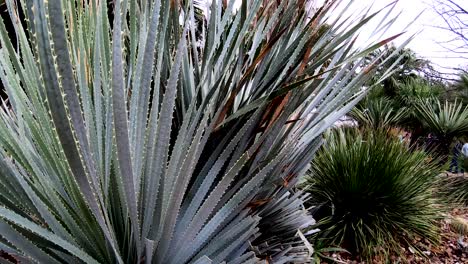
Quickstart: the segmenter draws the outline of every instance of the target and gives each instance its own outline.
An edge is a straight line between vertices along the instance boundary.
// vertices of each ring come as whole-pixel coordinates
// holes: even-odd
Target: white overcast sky
[[[411,24],[407,31],[407,35],[419,32],[408,46],[410,48],[414,50],[417,54],[430,60],[435,64],[440,66],[449,68],[458,67],[464,67],[468,66],[468,61],[459,57],[456,54],[449,52],[438,43],[452,39],[454,36],[446,30],[438,29],[437,26],[445,26],[444,22],[433,9],[433,0],[400,0],[395,7],[395,13],[402,12],[398,19],[393,26],[391,33],[397,33],[404,29],[407,25]],[[374,4],[374,10],[377,10],[395,1],[393,0],[356,0],[353,6],[367,6]],[[460,0],[456,2],[468,9],[468,0]],[[402,42],[405,37],[401,37],[396,43]]]
[[[452,68],[459,67],[468,68],[468,61],[444,49],[438,42],[450,40],[453,36],[447,31],[435,27],[440,26],[444,26],[444,22],[433,9],[433,0],[398,0],[398,1],[393,11],[393,15],[402,12],[390,30],[387,32],[386,36],[394,35],[401,32],[406,29],[406,34],[394,41],[397,46],[402,43],[413,34],[418,33],[407,47],[412,49],[421,57],[431,60],[434,64],[441,72],[454,73],[454,71],[445,68]],[[359,10],[366,9],[372,5],[372,12],[376,11],[396,1],[394,0],[343,0],[340,2],[345,6],[351,1],[353,2],[347,13],[354,15]],[[359,37],[364,39],[366,34],[370,35],[373,29],[363,30]],[[468,0],[458,0],[457,2],[464,8],[468,8]],[[320,5],[325,0],[314,0],[316,5]],[[373,23],[378,23],[381,18],[375,18]],[[237,6],[241,4],[241,0],[235,0]],[[211,0],[205,0],[208,6]],[[386,15],[386,12],[381,13]]]

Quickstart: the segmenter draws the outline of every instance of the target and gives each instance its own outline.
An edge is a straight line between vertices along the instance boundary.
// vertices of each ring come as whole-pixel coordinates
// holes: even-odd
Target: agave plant
[[[313,160],[311,168],[302,185],[303,189],[311,194],[310,205],[315,206],[314,213],[318,223],[315,227],[321,231],[312,236],[313,240],[329,246],[339,246],[367,258],[377,255],[400,251],[401,243],[417,248],[413,241],[419,236],[433,242],[438,242],[438,226],[437,221],[440,217],[439,202],[433,195],[434,189],[434,181],[438,174],[438,169],[435,162],[430,162],[426,153],[417,150],[410,151],[396,139],[389,137],[385,131],[376,131],[363,135],[355,130],[338,130],[326,136],[326,142]]]
[[[439,156],[446,158],[449,153],[451,144],[456,137],[464,136],[468,131],[468,106],[465,106],[461,101],[450,102],[446,101],[443,103],[437,100],[419,100],[415,105],[415,112],[416,116],[423,124],[426,130],[432,134],[434,149]]]
[[[313,250],[298,231],[313,224],[313,219],[301,206],[305,195],[289,191],[305,171],[320,142],[320,134],[336,120],[351,109],[365,94],[359,87],[371,77],[378,63],[361,68],[364,55],[394,38],[390,38],[361,49],[353,48],[354,39],[359,30],[377,14],[365,14],[357,19],[330,18],[329,13],[340,1],[328,1],[311,16],[305,7],[307,1],[289,0],[272,5],[269,1],[243,0],[239,9],[234,9],[234,2],[213,1],[207,15],[196,18],[192,1],[157,0],[153,1],[114,1],[113,10],[109,10],[106,1],[6,0],[14,30],[10,33],[0,20],[0,76],[8,97],[3,103],[0,115],[0,255],[27,262],[56,263],[212,263],[290,262],[306,263]]]
[[[383,97],[383,98],[370,99],[352,109],[349,115],[355,120],[362,126],[374,129],[375,130],[383,128],[386,128],[397,125],[401,125],[403,120],[405,119],[408,114],[408,110],[405,108],[396,109],[393,104],[391,100]]]

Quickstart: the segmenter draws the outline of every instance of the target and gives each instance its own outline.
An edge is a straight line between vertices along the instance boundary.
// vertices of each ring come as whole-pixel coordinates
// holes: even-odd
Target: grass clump
[[[410,151],[396,139],[389,137],[387,132],[377,131],[363,135],[353,130],[332,132],[326,136],[326,143],[318,153],[304,182],[303,188],[312,194],[311,203],[314,207],[315,218],[319,220],[315,228],[322,229],[312,237],[318,243],[339,246],[365,257],[399,251],[401,243],[417,248],[412,241],[417,237],[423,237],[432,242],[437,242],[439,234],[437,223],[441,213],[437,207],[438,201],[433,197],[434,183],[438,170],[436,165],[423,151]]]
[[[460,175],[456,176],[446,177],[442,179],[442,191],[445,195],[443,196],[446,197],[450,203],[457,205],[468,205],[468,177],[464,175]]]
[[[460,234],[461,235],[468,235],[468,220],[465,219],[461,217],[456,217],[452,219],[451,223],[450,227],[451,225],[452,230]]]

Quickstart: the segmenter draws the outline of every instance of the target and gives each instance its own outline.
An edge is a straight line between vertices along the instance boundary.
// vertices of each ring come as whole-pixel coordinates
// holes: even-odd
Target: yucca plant
[[[358,122],[361,126],[372,129],[376,130],[384,128],[388,128],[392,126],[396,126],[401,125],[403,121],[410,112],[405,108],[401,108],[397,109],[393,104],[392,101],[384,97],[382,98],[370,99],[352,109],[349,114],[352,118]]]
[[[113,10],[108,10],[107,1],[5,0],[15,31],[8,32],[3,21],[0,22],[0,76],[8,97],[3,103],[0,115],[0,255],[26,262],[57,263],[208,263],[299,262],[306,263],[313,250],[298,231],[313,224],[312,216],[302,207],[304,196],[289,190],[305,171],[320,142],[320,134],[355,105],[366,93],[359,88],[371,77],[378,63],[362,67],[363,56],[394,38],[390,38],[363,49],[352,48],[358,30],[377,14],[365,14],[357,19],[338,17],[334,20],[328,15],[340,1],[328,1],[311,14],[305,7],[307,1],[293,0],[277,2],[254,0],[243,0],[239,9],[234,9],[234,1],[213,1],[209,10],[204,13],[194,7],[192,1],[157,0],[153,1],[113,1]]]
[[[433,143],[431,141],[432,147],[443,160],[446,160],[449,153],[451,144],[455,138],[464,136],[468,131],[468,107],[459,101],[450,102],[446,101],[442,103],[440,101],[427,99],[426,100],[420,99],[415,105],[415,115],[422,123],[426,131],[432,135]]]
[[[319,223],[313,227],[321,230],[311,238],[321,244],[345,248],[355,254],[360,254],[363,258],[400,252],[401,247],[412,246],[416,248],[413,238],[422,237],[433,242],[438,242],[438,220],[440,216],[437,199],[433,197],[434,181],[438,173],[436,163],[428,161],[427,154],[421,151],[410,151],[396,139],[391,137],[383,129],[362,135],[356,130],[330,132],[326,138],[326,142],[313,160],[311,168],[302,185],[303,190],[311,194],[310,205],[314,206],[314,215]]]

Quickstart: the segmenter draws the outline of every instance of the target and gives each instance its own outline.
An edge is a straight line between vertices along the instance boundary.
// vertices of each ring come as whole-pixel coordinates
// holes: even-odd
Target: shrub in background
[[[397,99],[402,106],[411,107],[420,100],[432,100],[430,99],[436,100],[440,97],[443,91],[443,87],[436,85],[432,85],[424,79],[420,78],[414,78],[408,80],[401,85],[399,89],[399,93]]]
[[[419,151],[410,151],[396,139],[388,137],[387,131],[375,131],[364,136],[355,131],[339,131],[329,133],[324,144],[312,162],[312,166],[302,186],[305,191],[311,193],[310,205],[315,206],[315,217],[319,223],[314,227],[321,229],[314,237],[315,241],[328,245],[340,246],[351,251],[368,257],[377,254],[399,251],[401,241],[413,245],[413,237],[423,237],[435,243],[438,239],[438,228],[437,223],[440,213],[436,207],[438,202],[433,196],[433,183],[438,172],[436,164],[428,161],[426,153]]]

